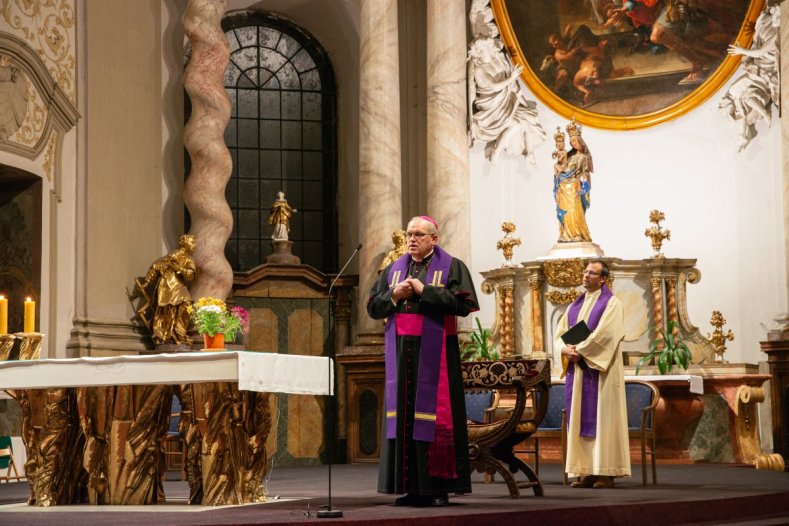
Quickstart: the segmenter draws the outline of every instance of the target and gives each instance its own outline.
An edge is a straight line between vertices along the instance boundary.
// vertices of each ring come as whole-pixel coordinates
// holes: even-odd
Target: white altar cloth
[[[257,352],[233,351],[218,351],[169,354],[137,355],[125,355],[110,357],[88,357],[69,359],[54,359],[7,361],[0,362],[0,389],[33,389],[67,387],[160,384],[177,384],[211,382],[238,382],[240,390],[315,395],[333,395],[334,374],[333,362],[329,357],[304,356]]]

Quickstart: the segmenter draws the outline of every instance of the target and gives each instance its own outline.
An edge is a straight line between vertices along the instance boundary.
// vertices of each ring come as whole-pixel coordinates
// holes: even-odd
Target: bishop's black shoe
[[[430,500],[430,507],[441,507],[448,506],[449,502],[447,494],[437,496],[433,496]]]
[[[424,499],[421,496],[409,493],[398,498],[394,501],[394,506],[421,506]]]

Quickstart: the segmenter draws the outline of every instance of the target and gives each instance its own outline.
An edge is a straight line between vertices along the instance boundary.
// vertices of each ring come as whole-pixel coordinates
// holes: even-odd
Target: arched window
[[[247,270],[262,264],[272,251],[271,240],[272,227],[266,221],[278,191],[283,191],[290,205],[299,211],[291,217],[289,238],[293,243],[293,252],[301,261],[327,273],[337,271],[336,150],[336,96],[333,72],[327,54],[314,38],[288,21],[258,12],[246,12],[227,16],[221,24],[230,44],[230,61],[225,74],[225,87],[231,99],[232,113],[224,138],[233,158],[233,171],[226,190],[226,197],[234,215],[234,228],[226,246],[226,256],[234,270]]]

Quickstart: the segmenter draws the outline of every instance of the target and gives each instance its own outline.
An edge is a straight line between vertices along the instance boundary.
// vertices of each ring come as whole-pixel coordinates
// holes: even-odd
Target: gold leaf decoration
[[[554,305],[561,305],[570,303],[576,299],[581,293],[581,292],[573,288],[568,291],[564,291],[552,290],[546,294],[546,298]]]
[[[581,285],[585,263],[584,259],[557,259],[545,261],[544,270],[548,283],[552,286],[566,288]]]
[[[23,39],[40,56],[56,83],[72,102],[76,102],[75,80],[76,76],[76,64],[74,40],[75,34],[74,0],[5,0],[0,3],[0,17],[4,22],[4,29]]]

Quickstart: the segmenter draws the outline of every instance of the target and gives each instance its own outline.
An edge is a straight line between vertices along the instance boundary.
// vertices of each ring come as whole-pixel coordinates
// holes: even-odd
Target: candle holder
[[[40,359],[41,345],[45,334],[33,332],[21,332],[14,335],[21,340],[19,351],[19,360],[35,360]]]
[[[7,361],[13,348],[16,336],[11,334],[2,334],[0,337],[0,361]]]

